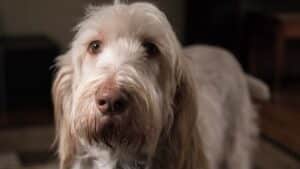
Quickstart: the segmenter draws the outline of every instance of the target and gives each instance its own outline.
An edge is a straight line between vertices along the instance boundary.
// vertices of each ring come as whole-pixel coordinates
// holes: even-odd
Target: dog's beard
[[[148,164],[147,165],[147,161],[146,159],[143,159],[139,160],[135,160],[123,162],[124,161],[118,161],[115,167],[115,169],[145,169]]]
[[[94,80],[78,89],[78,96],[74,101],[74,108],[72,114],[73,118],[72,122],[73,126],[73,133],[88,144],[103,144],[113,149],[120,149],[129,152],[135,153],[140,151],[155,138],[158,138],[159,133],[157,125],[152,112],[157,111],[158,106],[153,106],[154,103],[158,101],[152,93],[146,92],[146,90],[141,90],[141,86],[135,86],[132,84],[127,84],[123,86],[130,86],[126,90],[129,95],[129,109],[119,115],[104,115],[98,110],[95,98],[95,93],[101,82],[100,80]]]

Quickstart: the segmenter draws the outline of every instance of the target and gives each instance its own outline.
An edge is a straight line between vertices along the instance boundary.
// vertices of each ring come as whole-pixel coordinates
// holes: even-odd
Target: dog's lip
[[[100,122],[104,122],[117,119],[121,118],[122,115],[116,113],[114,114],[107,115],[103,114],[100,118]]]
[[[109,115],[102,115],[100,119],[101,121],[105,121],[111,118],[111,116]]]
[[[112,117],[108,115],[104,115],[100,118],[99,125],[101,126],[98,126],[102,129],[104,126],[105,125],[110,122],[112,121]]]
[[[106,125],[107,127],[107,123],[108,125],[111,121],[110,117],[106,116],[102,116],[97,123],[97,125],[95,129],[96,134],[97,133],[101,133],[102,131],[105,127]]]
[[[102,132],[101,131],[105,128],[107,127],[111,127],[111,126],[116,120],[120,118],[120,115],[114,114],[116,115],[104,115],[100,117],[98,127],[98,131]]]

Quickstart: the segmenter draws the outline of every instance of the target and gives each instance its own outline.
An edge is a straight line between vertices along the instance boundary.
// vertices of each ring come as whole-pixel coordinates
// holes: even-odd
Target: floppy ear
[[[56,134],[55,143],[58,143],[58,152],[60,160],[60,169],[70,168],[75,150],[75,143],[70,132],[70,122],[68,121],[68,117],[71,111],[72,103],[72,87],[73,69],[71,63],[71,58],[68,53],[67,54],[59,56],[56,61],[56,66],[57,70],[55,78],[53,83],[52,90],[52,95],[54,107],[55,122],[56,130]]]
[[[174,122],[172,130],[172,137],[175,137],[171,140],[176,140],[175,142],[178,153],[178,159],[176,159],[177,163],[178,169],[193,168],[206,168],[206,161],[203,150],[202,144],[196,122],[197,122],[197,116],[198,112],[197,103],[197,93],[194,80],[192,77],[192,73],[189,68],[187,57],[178,57],[175,74],[177,85],[176,91],[174,99]]]

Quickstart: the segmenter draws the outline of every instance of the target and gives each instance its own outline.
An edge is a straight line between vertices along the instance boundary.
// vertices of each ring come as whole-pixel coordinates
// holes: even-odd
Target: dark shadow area
[[[59,46],[46,36],[34,35],[27,35],[25,36],[4,36],[0,37],[1,59],[1,82],[1,107],[0,126],[7,127],[16,125],[16,126],[34,123],[52,122],[52,109],[50,88],[52,79],[52,72],[51,67],[54,63],[54,59],[59,53]],[[41,119],[37,118],[39,117],[44,117]]]

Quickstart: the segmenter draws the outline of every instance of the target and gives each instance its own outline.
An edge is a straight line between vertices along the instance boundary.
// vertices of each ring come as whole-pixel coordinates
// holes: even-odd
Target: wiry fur
[[[202,168],[216,169],[225,165],[233,169],[248,169],[250,165],[250,157],[257,131],[254,120],[256,115],[249,97],[247,78],[231,55],[223,50],[209,47],[194,46],[183,50],[164,14],[151,4],[145,3],[136,3],[128,5],[117,2],[113,5],[98,7],[90,7],[86,17],[77,27],[77,32],[70,50],[64,55],[58,57],[57,62],[58,69],[52,90],[54,103],[58,149],[61,169],[75,168],[134,169],[149,169],[153,168],[176,169],[195,169]],[[111,122],[114,126],[108,129],[102,126],[105,117],[97,107],[96,97],[98,90],[108,81],[112,81],[113,85],[124,89],[130,96],[130,112],[123,116],[114,118]],[[142,44],[143,40],[150,40],[158,46],[159,52],[158,56],[147,57]],[[95,56],[90,55],[87,50],[89,42],[100,39],[103,43],[102,51]],[[260,87],[255,86],[256,91],[260,91]],[[252,82],[258,80],[253,78]]]

